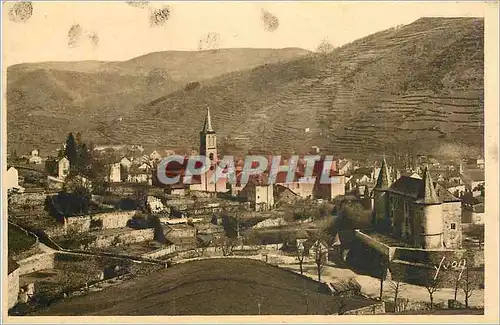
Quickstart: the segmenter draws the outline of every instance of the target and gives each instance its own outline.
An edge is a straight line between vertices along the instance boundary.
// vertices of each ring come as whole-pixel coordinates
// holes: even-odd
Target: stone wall
[[[375,302],[371,305],[352,310],[347,311],[342,314],[346,315],[368,315],[381,314],[385,314],[386,310],[385,308],[385,304],[382,300],[381,302]]]
[[[10,309],[15,306],[18,300],[19,288],[19,276],[20,274],[19,267],[12,272],[8,275],[8,309]]]
[[[101,225],[97,229],[106,229],[123,228],[127,226],[129,219],[130,221],[135,214],[135,211],[116,211],[112,212],[108,212],[95,214],[93,215],[77,216],[65,218],[65,226],[67,230],[72,229],[79,232],[86,232],[90,231],[92,222],[100,221]]]
[[[9,205],[12,207],[19,207],[24,205],[39,206],[44,206],[46,198],[51,195],[56,195],[53,193],[49,193],[42,191],[43,192],[27,193],[20,193],[13,195],[9,198]]]
[[[97,236],[96,239],[86,246],[89,248],[99,248],[108,247],[114,245],[118,246],[121,245],[126,245],[141,242],[154,240],[154,229],[149,228],[145,229],[131,230],[127,232],[117,234],[105,235]]]
[[[34,272],[46,269],[50,269],[54,268],[54,253],[42,253],[17,261],[19,265],[19,276]]]
[[[176,247],[174,244],[164,247],[160,248],[151,252],[146,253],[141,255],[141,257],[148,258],[156,259],[157,258],[172,254],[176,252]]]

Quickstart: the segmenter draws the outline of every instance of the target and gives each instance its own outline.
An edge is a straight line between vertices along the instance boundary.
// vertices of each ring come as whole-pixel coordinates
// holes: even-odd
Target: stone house
[[[255,177],[251,177],[248,182],[244,188],[240,193],[240,195],[246,198],[250,203],[252,208],[256,211],[264,211],[271,210],[274,206],[274,186],[269,181],[266,175],[256,175]]]
[[[119,164],[120,162],[121,167],[128,171],[130,168],[132,164],[132,161],[126,157],[124,157],[120,160]]]

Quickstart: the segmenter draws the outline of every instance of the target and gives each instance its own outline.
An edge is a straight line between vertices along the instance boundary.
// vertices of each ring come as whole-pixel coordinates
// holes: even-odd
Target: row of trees
[[[481,287],[484,280],[482,276],[481,271],[474,268],[474,257],[472,252],[468,251],[464,258],[465,264],[463,268],[454,270],[455,274],[454,301],[457,302],[458,296],[458,292],[462,291],[464,298],[464,304],[466,308],[469,308],[469,302],[473,292],[477,290]],[[401,274],[397,274],[393,270],[392,277],[389,281],[390,288],[394,295],[395,312],[404,311],[408,302],[406,299],[400,299],[401,292],[405,289],[406,283],[402,282]],[[446,279],[442,271],[435,274],[435,276],[431,276],[424,280],[424,286],[428,292],[430,305],[431,310],[435,307],[434,301],[435,293],[444,288]],[[387,274],[387,265],[383,265],[380,280],[380,299],[382,299],[383,289],[383,284]],[[426,274],[418,274],[422,277],[429,276]]]

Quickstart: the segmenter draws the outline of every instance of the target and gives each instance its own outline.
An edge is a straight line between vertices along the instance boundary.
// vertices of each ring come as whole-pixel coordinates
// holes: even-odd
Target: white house
[[[109,176],[108,178],[109,182],[118,183],[116,182],[121,182],[121,164],[119,163],[116,163],[109,165]]]
[[[18,171],[15,167],[10,167],[5,174],[4,182],[5,182],[7,190],[22,191],[25,189],[19,185],[19,178]]]
[[[150,160],[154,161],[158,161],[162,159],[162,157],[155,149],[149,156]]]
[[[63,180],[68,176],[70,168],[70,163],[69,161],[65,156],[58,161],[58,178],[62,180]]]

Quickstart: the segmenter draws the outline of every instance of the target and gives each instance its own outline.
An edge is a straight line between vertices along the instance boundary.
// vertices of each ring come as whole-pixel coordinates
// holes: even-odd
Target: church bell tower
[[[212,164],[216,163],[217,157],[217,144],[216,133],[212,128],[210,112],[208,105],[207,108],[207,114],[204,123],[202,131],[200,133],[200,155],[209,157]]]

